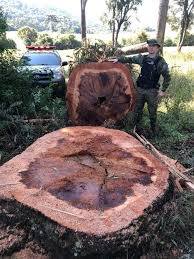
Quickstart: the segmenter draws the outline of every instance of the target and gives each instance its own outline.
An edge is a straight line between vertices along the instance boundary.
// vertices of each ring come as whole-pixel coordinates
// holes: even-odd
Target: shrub
[[[164,46],[167,47],[176,46],[176,44],[171,38],[167,38],[164,42]]]
[[[138,42],[136,43],[142,43],[147,41],[148,39],[148,34],[147,36],[146,32],[143,31],[138,34],[137,35],[137,40]]]
[[[0,45],[0,70],[0,165],[20,152],[40,136],[48,132],[64,126],[64,120],[65,108],[64,101],[58,98],[51,98],[53,88],[49,87],[43,89],[33,87],[30,80],[31,74],[26,71],[22,71],[19,65],[19,57],[17,56],[15,51],[7,50],[9,48],[14,47],[12,41],[6,39],[5,28],[6,30],[6,22],[4,18],[2,18],[2,14],[0,11]],[[34,124],[25,121],[28,119],[35,119],[37,118],[41,120],[48,119],[52,119],[46,125],[42,123]]]
[[[4,38],[6,30],[7,29],[7,25],[5,17],[2,9],[1,8],[0,6],[0,39],[3,35]]]
[[[39,34],[38,38],[36,42],[37,45],[53,45],[53,38],[51,37],[47,34]]]
[[[64,126],[64,116],[66,108],[62,99],[56,98],[52,98],[52,87],[42,88],[32,87],[29,73],[25,72],[19,72],[18,65],[18,60],[14,53],[7,50],[0,54],[0,132],[0,165],[23,150],[40,136]],[[40,122],[35,124],[24,121],[29,119],[40,119]],[[40,123],[44,118],[52,120],[45,123]]]
[[[194,34],[192,34],[188,32],[187,32],[184,39],[183,44],[183,46],[194,46]],[[179,37],[178,35],[175,39],[176,45],[178,43]]]
[[[18,35],[24,42],[24,43],[29,45],[35,42],[36,42],[38,35],[37,31],[33,28],[26,26],[21,28],[18,31]]]
[[[16,49],[16,45],[15,41],[11,39],[1,38],[0,41],[0,50],[9,49]]]
[[[15,102],[22,101],[24,105],[27,103],[30,98],[30,91],[31,93],[29,75],[27,72],[19,72],[18,70],[19,60],[16,55],[15,52],[6,50],[0,54],[0,80],[1,84],[0,95],[0,103],[5,103],[7,107]]]
[[[194,34],[187,33],[185,37],[183,45],[188,46],[194,46]]]
[[[70,34],[71,35],[66,36],[62,36],[56,40],[57,41],[53,44],[57,47],[55,48],[59,50],[68,49],[73,49],[81,47],[81,42],[77,40],[76,40],[75,36]]]

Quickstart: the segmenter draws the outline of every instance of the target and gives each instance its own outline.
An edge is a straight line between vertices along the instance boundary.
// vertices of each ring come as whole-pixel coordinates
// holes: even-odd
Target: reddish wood
[[[75,127],[73,128],[65,128],[46,135],[39,139],[22,153],[3,165],[0,169],[0,214],[3,226],[9,227],[12,221],[18,231],[24,223],[24,240],[27,240],[26,236],[31,235],[32,228],[35,233],[31,236],[39,237],[42,232],[41,242],[46,247],[54,246],[54,252],[58,251],[69,258],[75,251],[81,255],[89,254],[93,252],[114,251],[125,245],[132,251],[137,248],[138,232],[141,228],[141,241],[148,242],[148,232],[153,230],[153,224],[149,230],[149,223],[156,212],[159,205],[159,212],[169,189],[169,173],[166,167],[157,159],[136,139],[124,132],[100,127]],[[142,229],[146,233],[144,241]],[[7,219],[11,216],[11,221]]]
[[[69,79],[66,98],[67,97],[68,110],[70,119],[74,125],[90,125],[94,126],[99,125],[103,125],[105,121],[110,120],[115,122],[123,118],[128,112],[132,110],[135,102],[135,91],[131,75],[129,69],[125,65],[119,64],[114,64],[110,62],[106,62],[102,63],[91,63],[78,65],[71,74]]]

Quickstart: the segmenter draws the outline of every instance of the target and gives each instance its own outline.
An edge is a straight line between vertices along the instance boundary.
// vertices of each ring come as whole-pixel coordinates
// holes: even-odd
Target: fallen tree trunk
[[[173,194],[169,179],[169,170],[156,158],[137,140],[124,132],[98,127],[75,127],[73,128],[65,128],[46,135],[38,140],[25,151],[8,162],[0,168],[0,216],[1,220],[0,225],[1,234],[0,249],[0,256],[9,255],[24,248],[24,258],[29,258],[25,252],[31,242],[39,245],[32,248],[40,255],[42,250],[50,258],[71,258],[89,255],[93,253],[113,253],[117,250],[128,247],[129,256],[140,255],[154,235],[157,230],[157,221],[162,211],[163,205]]]
[[[73,125],[89,125],[94,126],[101,125],[110,120],[115,122],[123,118],[128,112],[132,110],[135,102],[135,91],[132,78],[129,69],[125,65],[119,64],[113,64],[110,62],[104,62],[102,63],[91,63],[78,65],[72,72],[69,79],[66,96],[67,100],[69,117]]]
[[[147,44],[146,42],[144,43],[137,44],[129,46],[128,46],[121,48],[115,52],[118,52],[119,55],[127,55],[138,54],[147,52]]]

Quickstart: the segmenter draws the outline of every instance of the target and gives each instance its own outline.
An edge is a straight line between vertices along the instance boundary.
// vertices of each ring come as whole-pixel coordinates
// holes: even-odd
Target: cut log
[[[129,46],[124,47],[116,51],[117,52],[121,55],[121,54],[126,55],[138,54],[148,52],[147,47],[147,43],[145,42],[146,43],[142,43]]]
[[[124,247],[128,248],[129,254],[135,251],[136,255],[141,252],[142,247],[152,239],[156,228],[155,224],[167,199],[171,197],[172,193],[169,182],[169,173],[166,167],[145,148],[138,140],[124,132],[100,127],[68,127],[46,135],[39,139],[22,153],[3,165],[0,169],[0,216],[1,220],[0,229],[12,231],[12,236],[17,237],[18,230],[21,234],[11,247],[6,234],[3,249],[0,244],[0,255],[10,254],[19,249],[18,247],[25,248],[26,244],[30,240],[41,245],[52,258],[72,258],[76,256],[83,256],[95,253],[111,253]],[[1,244],[5,238],[1,237]]]
[[[69,79],[66,98],[67,98],[68,109],[69,117],[73,125],[84,125],[99,126],[103,125],[105,121],[111,120],[113,123],[123,118],[128,112],[132,110],[135,102],[135,91],[132,78],[129,69],[125,65],[119,64],[113,64],[110,62],[105,62],[103,63],[91,63],[78,65],[72,72]]]

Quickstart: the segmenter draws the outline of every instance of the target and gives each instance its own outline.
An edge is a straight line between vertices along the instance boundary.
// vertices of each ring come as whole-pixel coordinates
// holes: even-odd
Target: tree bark
[[[81,0],[81,33],[82,41],[85,42],[86,38],[86,20],[85,11],[87,0]]]
[[[112,26],[112,44],[114,48],[116,44],[115,43],[115,9],[113,6],[113,13]]]
[[[177,51],[180,52],[181,52],[181,50],[185,37],[189,24],[188,6],[188,0],[185,0],[184,5],[181,21],[180,28],[179,36],[179,40],[177,46]]]
[[[38,250],[40,255],[42,251],[50,258],[77,258],[94,253],[113,253],[119,249],[128,248],[130,258],[141,256],[143,248],[149,247],[149,242],[154,238],[154,234],[158,231],[156,218],[160,223],[162,209],[167,200],[171,198],[173,193],[169,181],[169,173],[166,167],[157,159],[136,139],[124,132],[100,127],[69,127],[47,134],[39,139],[22,153],[5,164],[0,169],[0,214],[1,222],[0,226],[1,238],[0,252],[1,256],[14,254],[14,252],[27,249],[32,242],[39,245],[34,247],[34,251]],[[24,253],[20,258],[32,258]]]
[[[145,42],[143,43],[137,44],[129,46],[124,47],[120,49],[119,48],[120,54],[126,55],[129,55],[143,53],[147,52],[147,43]]]
[[[159,10],[158,17],[157,32],[157,36],[156,36],[158,41],[161,45],[161,53],[163,52],[163,48],[164,40],[166,25],[168,9],[169,4],[169,0],[160,0]]]
[[[122,24],[123,23],[119,23],[117,26],[115,38],[115,46],[118,46],[118,38],[119,34]]]
[[[67,100],[69,116],[72,125],[90,125],[94,126],[99,125],[103,125],[109,122],[114,123],[122,119],[128,112],[132,110],[135,102],[135,91],[131,75],[129,69],[125,65],[119,64],[113,64],[110,62],[104,62],[102,63],[92,63],[79,65],[73,70],[68,81],[67,94],[66,96]]]

